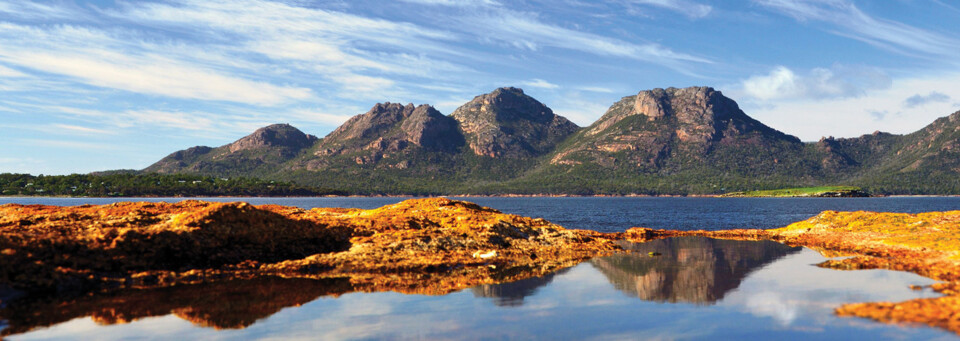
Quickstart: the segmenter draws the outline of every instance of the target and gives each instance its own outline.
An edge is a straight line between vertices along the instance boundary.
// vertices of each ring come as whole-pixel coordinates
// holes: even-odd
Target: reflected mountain
[[[545,286],[551,282],[556,276],[566,272],[571,268],[565,268],[558,271],[542,276],[529,278],[512,282],[493,284],[485,284],[470,288],[475,297],[479,297],[492,298],[495,305],[503,307],[511,307],[522,306],[525,297],[533,295],[539,288]]]
[[[0,327],[6,326],[0,332],[0,337],[29,331],[36,328],[50,326],[78,318],[90,316],[97,324],[106,325],[127,323],[143,318],[173,314],[198,326],[219,329],[234,329],[247,327],[259,320],[271,316],[286,307],[301,305],[322,296],[335,295],[353,291],[353,287],[348,278],[320,279],[289,279],[274,277],[265,277],[246,280],[235,280],[141,290],[125,290],[112,293],[90,295],[69,300],[53,297],[40,298],[25,297],[0,309]]]
[[[621,254],[590,260],[591,264],[608,278],[615,288],[629,295],[656,302],[711,304],[723,298],[726,293],[736,288],[749,273],[787,255],[801,251],[801,247],[791,247],[771,241],[745,241],[723,240],[700,237],[677,237],[635,244],[631,243],[624,245],[625,249],[633,250],[633,254]]]

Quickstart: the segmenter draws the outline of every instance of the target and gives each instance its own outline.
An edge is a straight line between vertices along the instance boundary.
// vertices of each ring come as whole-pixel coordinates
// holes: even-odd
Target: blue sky
[[[517,86],[583,127],[591,123],[619,98],[657,87],[713,86],[739,102],[747,114],[775,128],[809,141],[825,136],[852,137],[878,130],[905,134],[960,109],[960,5],[950,1],[757,0],[735,1],[679,0],[542,1],[458,0],[351,1],[48,1],[0,0],[0,172],[59,174],[123,168],[143,168],[173,151],[196,145],[220,146],[271,123],[289,123],[321,138],[351,116],[364,112],[377,102],[431,104],[446,114],[475,96],[502,86]]]

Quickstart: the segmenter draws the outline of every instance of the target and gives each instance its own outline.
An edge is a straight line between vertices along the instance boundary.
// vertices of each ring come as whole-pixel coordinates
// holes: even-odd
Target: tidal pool
[[[409,295],[391,292],[355,293],[346,278],[320,280],[265,278],[145,290],[131,290],[73,298],[21,298],[0,308],[0,333],[10,340],[70,339],[496,339],[813,339],[954,339],[954,334],[923,326],[888,325],[857,318],[834,317],[833,309],[846,302],[897,301],[940,295],[928,290],[910,290],[909,285],[931,285],[932,280],[910,273],[881,270],[839,271],[814,266],[827,258],[812,250],[769,242],[733,241],[685,236],[625,246],[635,252],[594,259],[549,275],[493,285],[484,285],[442,296]]]

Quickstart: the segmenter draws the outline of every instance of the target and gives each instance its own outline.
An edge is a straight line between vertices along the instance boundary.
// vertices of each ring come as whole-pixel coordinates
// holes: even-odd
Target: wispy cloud
[[[33,19],[42,19],[77,20],[89,18],[78,10],[76,5],[58,1],[55,5],[30,1],[16,0],[12,1],[0,0],[0,12],[20,18]]]
[[[934,91],[926,95],[917,94],[909,97],[904,101],[903,106],[907,108],[913,108],[925,105],[929,103],[945,102],[949,102],[952,98],[950,96],[940,92]]]
[[[956,39],[891,20],[873,17],[862,11],[854,4],[846,0],[753,0],[758,4],[792,17],[800,21],[820,21],[832,24],[843,29],[832,31],[836,34],[856,39],[895,52],[912,54],[933,55],[939,57],[949,56],[953,57],[960,46],[960,42]]]
[[[342,124],[351,118],[354,115],[337,114],[311,109],[298,109],[292,111],[291,114],[299,119],[319,122],[331,125],[338,125]]]
[[[694,19],[698,18],[702,18],[710,14],[712,10],[712,6],[685,0],[629,0],[629,2],[639,4],[654,6],[677,12]]]
[[[864,67],[854,67],[839,65],[835,65],[830,68],[815,68],[804,74],[799,74],[784,66],[775,67],[769,74],[752,76],[741,83],[742,89],[750,97],[761,100],[817,99],[853,97],[862,96],[868,91],[890,88],[893,80],[881,70]]]
[[[297,87],[278,86],[262,81],[252,81],[186,61],[174,59],[164,55],[159,51],[145,51],[135,42],[126,42],[103,31],[71,26],[60,26],[49,29],[30,27],[7,23],[0,23],[0,60],[26,68],[67,76],[85,84],[139,93],[191,99],[229,101],[252,104],[269,105],[296,99],[305,99],[311,95],[309,89]]]
[[[442,6],[465,7],[490,6],[498,6],[502,5],[498,2],[493,0],[400,0],[404,2],[425,5],[438,5]]]
[[[112,135],[117,134],[117,131],[113,130],[100,129],[83,126],[74,125],[66,124],[53,124],[50,128],[51,131],[62,131],[69,132],[86,135]]]
[[[464,23],[460,28],[468,28],[474,32],[484,32],[483,38],[507,43],[519,48],[534,50],[545,48],[558,48],[583,52],[595,55],[639,60],[670,67],[685,72],[689,63],[711,64],[712,60],[674,51],[666,47],[654,43],[638,44],[546,23],[540,20],[533,14],[499,10],[463,19]]]
[[[82,150],[93,151],[107,151],[120,149],[120,146],[107,143],[97,143],[78,140],[64,140],[42,139],[24,139],[20,141],[24,145],[58,148],[62,148]]]
[[[612,93],[616,92],[613,89],[605,87],[593,86],[584,86],[582,87],[578,87],[577,90],[585,91],[589,92],[606,93]]]
[[[533,80],[522,82],[521,84],[526,86],[538,88],[549,89],[555,89],[559,88],[559,85],[546,81],[542,79],[531,79]]]
[[[1,65],[0,66],[0,77],[6,77],[15,78],[26,77],[27,75],[19,71],[5,67]]]

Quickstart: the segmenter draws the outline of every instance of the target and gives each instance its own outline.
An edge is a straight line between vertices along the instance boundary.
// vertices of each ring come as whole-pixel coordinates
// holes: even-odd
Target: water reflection
[[[636,253],[597,259],[550,275],[513,282],[478,287],[441,296],[416,295],[387,292],[344,279],[316,280],[270,278],[148,290],[135,290],[68,300],[20,300],[0,310],[0,327],[9,322],[3,333],[17,340],[46,339],[140,339],[146,336],[162,339],[616,339],[919,339],[954,338],[953,334],[930,328],[913,328],[885,325],[867,320],[835,317],[832,310],[843,303],[904,300],[937,295],[931,292],[909,290],[908,284],[927,285],[934,281],[909,273],[883,270],[839,271],[812,266],[825,259],[815,251],[766,242],[742,242],[680,237],[631,246]],[[658,302],[693,302],[698,304],[662,304]],[[648,252],[658,252],[662,255],[650,258]]]
[[[236,280],[144,290],[128,290],[101,295],[93,295],[67,300],[60,298],[27,298],[13,302],[0,310],[0,318],[6,326],[0,335],[9,335],[23,333],[36,328],[62,323],[76,318],[89,316],[99,325],[124,324],[144,318],[172,314],[198,326],[219,329],[229,329],[244,328],[287,307],[302,305],[321,296],[339,294],[352,291],[352,284],[345,278],[319,280],[303,279],[289,279],[269,277],[246,280]]]
[[[633,254],[624,254],[595,259],[590,261],[616,288],[628,295],[651,301],[664,302],[683,302],[701,304],[713,304],[731,290],[736,289],[749,273],[771,262],[802,249],[773,242],[719,240],[700,237],[662,239],[640,244],[626,244],[625,248],[633,250]]]
[[[544,276],[530,278],[512,282],[493,284],[487,284],[474,287],[471,290],[475,297],[480,297],[493,298],[494,304],[498,306],[511,307],[522,306],[525,297],[533,295],[538,289],[549,284],[556,276],[567,272],[571,268],[566,268],[556,272],[548,274]]]

